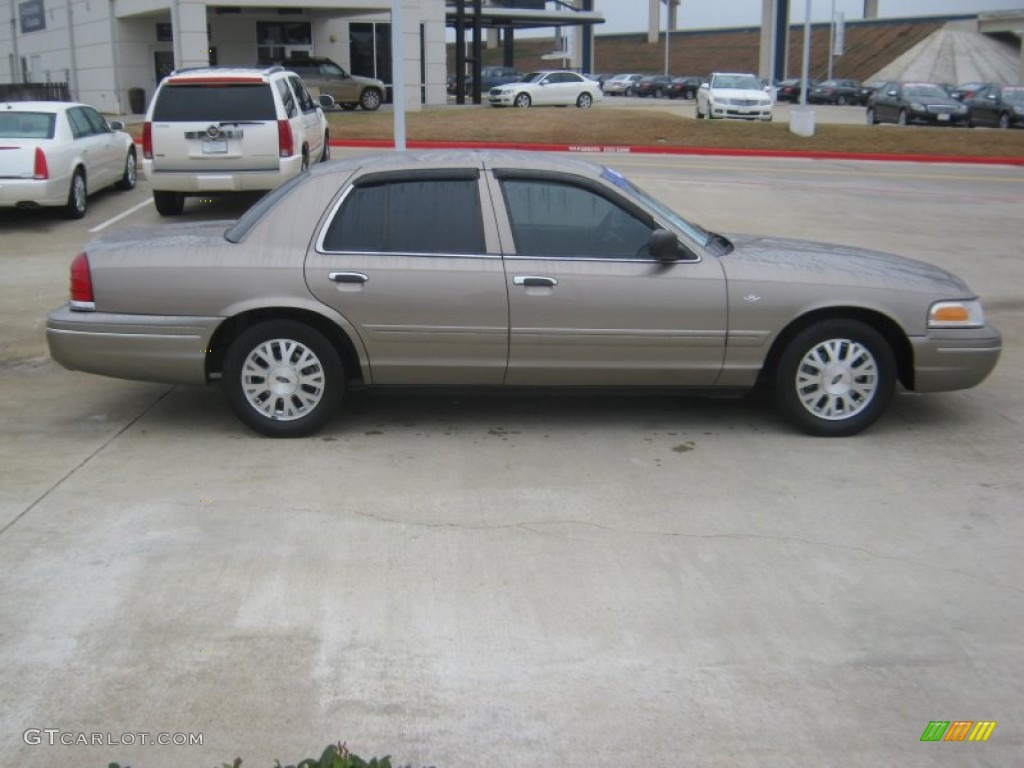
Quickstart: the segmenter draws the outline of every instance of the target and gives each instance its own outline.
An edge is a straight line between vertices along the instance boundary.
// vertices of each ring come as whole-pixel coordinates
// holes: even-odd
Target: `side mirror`
[[[649,251],[652,256],[658,260],[664,262],[671,262],[680,259],[680,248],[678,239],[676,235],[664,229],[659,229],[652,231],[649,243]]]
[[[898,96],[898,92],[894,90],[892,90],[887,92],[887,96],[894,97]]]
[[[710,88],[709,83],[703,82],[700,84],[700,88],[702,89],[706,89]]]
[[[335,100],[331,95],[327,94],[321,94],[319,97],[319,103],[322,108],[327,109],[332,107],[336,104]]]
[[[111,130],[116,131],[123,131],[125,128],[125,124],[121,121],[117,120],[109,121],[109,126]]]
[[[986,98],[993,101],[997,101],[997,95],[995,94],[987,94]]]

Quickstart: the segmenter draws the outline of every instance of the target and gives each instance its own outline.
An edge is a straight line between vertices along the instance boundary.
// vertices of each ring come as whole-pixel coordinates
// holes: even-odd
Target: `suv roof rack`
[[[206,71],[220,71],[246,69],[258,71],[264,74],[271,74],[280,71],[285,71],[284,67],[277,65],[243,66],[237,66],[219,65],[217,66],[205,66],[181,68],[173,70],[168,76],[176,75],[193,72]]]

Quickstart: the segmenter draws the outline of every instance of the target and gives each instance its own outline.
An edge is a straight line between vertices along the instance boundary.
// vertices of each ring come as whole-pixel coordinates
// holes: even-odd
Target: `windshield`
[[[523,76],[520,82],[529,83],[539,82],[545,75],[547,73],[541,72],[533,72],[527,74]]]
[[[761,86],[759,80],[753,76],[745,75],[716,75],[711,85],[712,88],[754,90],[760,90]]]
[[[653,212],[666,223],[683,233],[702,247],[707,247],[712,239],[712,235],[701,227],[687,221],[656,199],[637,187],[623,175],[612,169],[604,167],[602,177],[636,200]]]
[[[0,114],[0,138],[15,139],[48,139],[53,138],[55,125],[55,114],[46,112],[29,112],[5,111]]]
[[[934,85],[915,85],[905,87],[904,95],[909,98],[938,98],[947,99],[948,95],[944,90]]]

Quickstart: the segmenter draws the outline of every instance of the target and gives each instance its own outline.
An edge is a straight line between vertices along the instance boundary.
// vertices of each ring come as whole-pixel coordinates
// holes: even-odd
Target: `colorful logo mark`
[[[987,741],[997,725],[997,721],[930,721],[919,741],[933,742],[938,741]]]

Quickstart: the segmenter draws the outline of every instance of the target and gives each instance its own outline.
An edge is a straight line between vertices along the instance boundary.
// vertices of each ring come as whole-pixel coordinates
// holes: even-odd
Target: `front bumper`
[[[755,106],[748,107],[744,106],[739,106],[712,104],[710,107],[710,116],[716,119],[743,119],[768,121],[772,120],[772,109],[771,105],[761,107]]]
[[[46,335],[51,357],[64,368],[117,378],[175,384],[206,384],[205,362],[211,336],[224,318],[133,315],[74,311],[66,305],[50,313],[47,323]]]
[[[917,392],[929,392],[950,391],[969,388],[981,383],[993,370],[1001,354],[1001,335],[996,329],[988,326],[979,329],[931,330],[925,337],[914,337],[910,339],[913,350],[914,366],[914,377],[913,390]]]
[[[964,125],[968,122],[969,114],[921,112],[908,111],[908,120],[911,122],[942,125]]]

